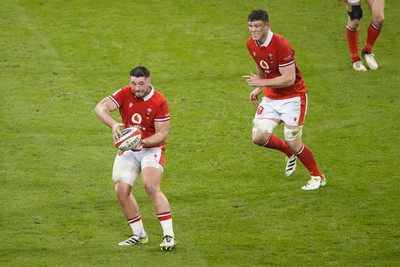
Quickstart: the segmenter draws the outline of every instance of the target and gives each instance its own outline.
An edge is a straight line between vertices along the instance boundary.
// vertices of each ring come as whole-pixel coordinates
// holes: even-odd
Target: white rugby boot
[[[118,245],[123,246],[135,245],[139,244],[143,244],[148,243],[148,237],[146,236],[141,236],[134,234],[127,239],[119,243],[118,244]]]
[[[353,69],[357,71],[367,71],[366,67],[364,66],[360,60],[358,60],[356,61],[351,64]]]
[[[326,185],[326,179],[324,175],[322,175],[322,179],[320,176],[311,176],[311,178],[307,183],[307,184],[300,189],[305,190],[307,191],[310,190],[315,190]]]
[[[167,235],[165,236],[164,237],[162,243],[160,245],[161,250],[166,251],[171,251],[177,244],[174,237]]]
[[[286,159],[285,159],[287,163],[286,165],[285,172],[286,176],[289,176],[293,174],[296,169],[296,167],[297,157],[293,154],[290,158],[286,157]]]
[[[365,60],[368,66],[371,70],[375,70],[378,69],[378,65],[374,57],[375,55],[369,52],[364,52],[364,49],[362,52],[362,56]]]

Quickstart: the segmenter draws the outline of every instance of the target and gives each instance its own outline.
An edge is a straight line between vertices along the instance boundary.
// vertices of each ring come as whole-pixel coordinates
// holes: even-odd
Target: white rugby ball
[[[138,145],[141,140],[142,135],[142,131],[139,128],[135,127],[128,127],[121,132],[121,135],[119,139],[115,143],[115,147],[119,150],[126,151],[130,150],[134,148]]]

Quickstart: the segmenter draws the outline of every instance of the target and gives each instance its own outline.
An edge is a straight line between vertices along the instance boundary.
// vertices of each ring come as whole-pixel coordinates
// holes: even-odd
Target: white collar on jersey
[[[150,84],[151,89],[150,93],[143,98],[144,101],[146,101],[150,99],[154,94],[154,87]]]
[[[258,46],[262,46],[267,47],[271,41],[273,36],[273,33],[269,28],[266,40],[263,44],[259,45],[258,41],[257,44]]]

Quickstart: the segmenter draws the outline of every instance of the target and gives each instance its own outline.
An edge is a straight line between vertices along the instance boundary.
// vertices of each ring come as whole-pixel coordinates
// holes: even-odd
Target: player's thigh
[[[126,183],[132,186],[136,180],[136,179],[140,173],[140,167],[139,163],[132,154],[133,152],[128,151],[117,155],[114,161],[113,169],[112,174],[112,178],[114,182],[119,181]]]
[[[141,161],[141,174],[142,178],[146,191],[150,190],[151,191],[157,190],[159,189],[164,169],[164,150],[159,147],[155,148],[146,149],[145,155],[143,157]]]
[[[155,165],[157,166],[146,166],[148,167],[142,169],[142,180],[146,191],[158,191],[160,188],[161,181],[163,174],[163,170],[161,166],[159,165]]]
[[[256,113],[254,118],[252,122],[252,139],[253,143],[263,146],[270,139],[271,135],[276,127],[280,124],[280,115],[276,108],[280,105],[278,100],[271,99],[264,97],[259,105]]]
[[[372,15],[372,17],[375,23],[383,23],[384,17],[384,11],[385,1],[383,0],[366,0],[367,3],[371,11]],[[376,26],[380,26],[382,25],[378,25]]]

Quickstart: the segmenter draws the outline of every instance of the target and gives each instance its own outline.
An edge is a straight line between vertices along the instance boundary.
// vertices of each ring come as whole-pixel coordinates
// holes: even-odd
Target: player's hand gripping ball
[[[142,135],[142,131],[139,128],[135,127],[128,127],[122,131],[119,139],[115,142],[115,146],[118,150],[127,151],[133,149],[140,143]]]

